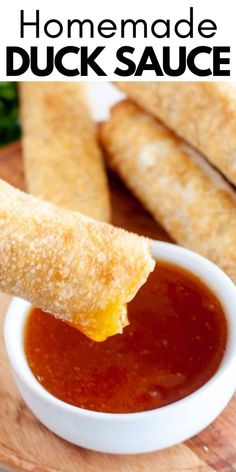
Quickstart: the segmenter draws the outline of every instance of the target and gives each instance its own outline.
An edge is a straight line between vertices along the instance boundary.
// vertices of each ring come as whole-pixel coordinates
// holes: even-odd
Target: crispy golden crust
[[[193,146],[207,157],[211,163],[221,171],[232,183],[236,184],[236,87],[229,83],[202,82],[120,82],[116,83],[122,91],[126,92],[131,99],[145,110],[151,113],[162,121],[179,135],[185,139]]]
[[[216,263],[236,282],[236,204],[235,195],[230,186],[223,178],[206,163],[204,159],[158,121],[143,112],[135,105],[125,100],[113,108],[111,119],[100,127],[100,137],[103,145],[108,154],[107,159],[110,166],[117,171],[127,185],[153,215],[155,219],[163,225],[170,234],[178,243],[202,254]]]
[[[0,180],[0,290],[23,297],[35,305],[63,319],[76,324],[81,331],[93,339],[101,341],[112,335],[122,331],[123,327],[127,324],[125,304],[132,299],[139,288],[145,281],[154,266],[154,262],[150,255],[148,240],[110,225],[93,220],[77,212],[67,211],[19,191]]]
[[[25,172],[28,189],[33,195],[39,197],[66,208],[81,212],[102,221],[109,221],[110,215],[109,193],[102,155],[97,143],[95,127],[90,116],[86,101],[86,92],[85,85],[80,83],[33,83],[27,82],[20,85],[21,104],[21,113],[23,129],[23,143]]]

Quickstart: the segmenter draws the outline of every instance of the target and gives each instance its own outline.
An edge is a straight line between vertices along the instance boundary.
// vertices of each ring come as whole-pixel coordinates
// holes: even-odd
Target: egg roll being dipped
[[[154,261],[150,255],[149,243],[147,239],[114,227],[106,223],[99,222],[74,211],[68,211],[15,189],[0,179],[0,290],[26,299],[35,306],[53,314],[60,318],[73,324],[86,335],[92,339],[101,341],[114,334],[122,332],[123,327],[127,324],[126,305],[132,298],[154,268]]]
[[[23,140],[24,166],[28,191],[33,195],[49,201],[62,207],[81,212],[102,221],[110,221],[110,208],[108,186],[102,155],[97,142],[95,125],[92,121],[86,101],[86,91],[85,84],[60,82],[40,83],[27,82],[20,85],[21,118],[23,130]]]
[[[236,88],[234,84],[219,82],[120,82],[115,84],[123,91],[137,104],[146,111],[154,115],[183,138],[187,140],[190,144],[207,157],[209,161],[225,175],[229,181],[236,185]]]
[[[156,220],[165,228],[176,242],[200,253],[216,263],[236,282],[236,199],[231,186],[197,153],[184,142],[162,124],[130,102],[125,101],[120,103],[113,108],[110,120],[102,125],[100,129],[100,139],[107,153],[108,164],[117,172],[135,195],[151,213]]]

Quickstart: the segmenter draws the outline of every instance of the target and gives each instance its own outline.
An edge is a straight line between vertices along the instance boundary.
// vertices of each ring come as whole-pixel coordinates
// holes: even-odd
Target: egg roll
[[[28,191],[35,196],[65,208],[77,211],[102,221],[110,221],[110,207],[108,186],[102,154],[97,141],[95,124],[93,123],[87,103],[85,83],[47,82],[42,83],[28,82],[20,84],[20,91],[21,119],[23,131],[23,147],[25,176]]]
[[[121,82],[115,84],[117,84],[122,91],[126,92],[129,97],[137,104],[146,111],[152,114],[159,119],[200,152],[236,186],[236,86],[230,83],[214,82]]]
[[[110,167],[118,173],[129,188],[150,212],[156,221],[162,225],[176,242],[205,256],[217,264],[236,282],[236,200],[234,191],[227,181],[206,162],[204,158],[160,122],[144,112],[131,102],[125,101],[120,103],[113,108],[110,120],[102,125],[100,129],[100,139],[107,153],[107,161]]]
[[[77,212],[66,210],[18,190],[1,180],[0,185],[0,290],[4,292],[24,298],[34,305],[72,324],[93,340],[101,341],[117,333],[121,333],[123,328],[127,323],[126,303],[130,301],[153,269],[155,264],[150,254],[150,243],[147,239],[95,220]]]

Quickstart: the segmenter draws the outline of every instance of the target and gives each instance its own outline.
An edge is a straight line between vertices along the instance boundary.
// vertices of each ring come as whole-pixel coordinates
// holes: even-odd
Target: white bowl
[[[228,334],[226,350],[222,361],[216,373],[206,384],[190,395],[176,402],[158,409],[143,412],[123,414],[114,414],[90,411],[70,405],[54,397],[39,384],[29,367],[24,350],[23,336],[25,321],[31,305],[25,301],[16,297],[11,303],[8,310],[5,323],[5,342],[16,383],[25,402],[38,419],[47,427],[61,437],[79,446],[103,452],[124,454],[131,453],[140,453],[162,449],[183,441],[198,433],[207,426],[219,415],[231,398],[236,388],[236,288],[232,281],[217,267],[206,259],[184,248],[163,242],[153,242],[153,256],[157,259],[171,262],[185,268],[200,277],[216,295],[222,304],[226,316],[228,327]]]

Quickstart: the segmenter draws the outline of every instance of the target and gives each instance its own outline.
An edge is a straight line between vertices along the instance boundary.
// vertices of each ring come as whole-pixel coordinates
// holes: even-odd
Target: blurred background
[[[20,137],[19,111],[18,95],[17,84],[13,82],[0,82],[0,147]]]

